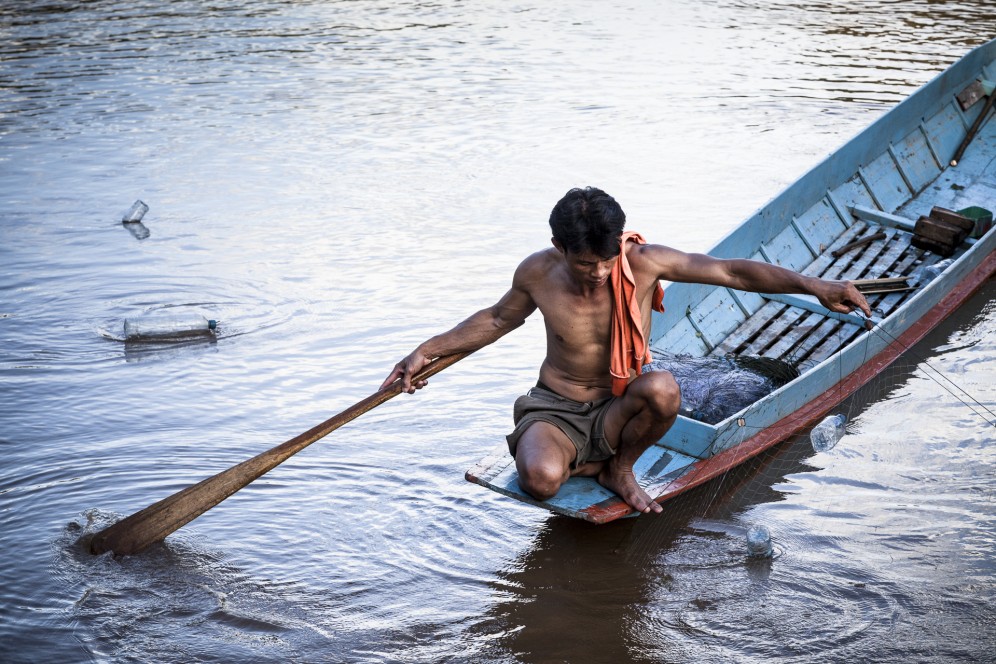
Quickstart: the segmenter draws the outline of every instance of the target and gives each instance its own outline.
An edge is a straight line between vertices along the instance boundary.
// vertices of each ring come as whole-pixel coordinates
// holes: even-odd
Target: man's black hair
[[[553,208],[549,221],[554,238],[566,251],[577,254],[589,251],[603,259],[611,259],[620,253],[619,240],[625,225],[625,214],[613,197],[594,187],[571,189]]]

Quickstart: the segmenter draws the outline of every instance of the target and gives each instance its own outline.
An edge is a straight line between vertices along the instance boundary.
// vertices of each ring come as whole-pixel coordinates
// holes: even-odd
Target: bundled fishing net
[[[698,357],[680,354],[674,355],[657,353],[654,361],[644,367],[644,371],[667,370],[673,375],[681,390],[681,415],[711,424],[718,423],[794,379],[800,374],[793,365],[780,359],[756,356]]]

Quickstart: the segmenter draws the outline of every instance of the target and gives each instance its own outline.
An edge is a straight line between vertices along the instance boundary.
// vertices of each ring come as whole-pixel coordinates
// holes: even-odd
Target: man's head
[[[574,254],[590,253],[603,259],[612,259],[620,253],[619,241],[625,225],[625,214],[615,199],[599,189],[591,187],[582,189],[576,188],[571,190],[554,206],[549,219],[555,245],[559,250]]]

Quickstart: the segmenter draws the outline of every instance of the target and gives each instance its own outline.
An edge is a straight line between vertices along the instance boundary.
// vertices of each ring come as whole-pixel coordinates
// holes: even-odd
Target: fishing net
[[[645,366],[645,371],[666,370],[673,375],[681,390],[681,415],[711,424],[718,423],[791,381],[799,375],[798,369],[788,362],[777,358],[754,356],[697,357],[685,354],[658,354],[653,362]]]

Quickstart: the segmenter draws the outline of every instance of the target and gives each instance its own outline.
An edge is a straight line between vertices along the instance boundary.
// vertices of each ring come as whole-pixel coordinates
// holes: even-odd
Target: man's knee
[[[530,425],[519,439],[515,453],[519,487],[537,500],[547,500],[553,497],[570,475],[570,466],[576,453],[575,447],[568,437],[553,424],[543,421],[538,421]]]
[[[636,395],[646,402],[646,406],[653,411],[658,417],[669,418],[676,415],[680,409],[681,399],[680,388],[671,373],[664,371],[653,371],[640,376],[630,387],[637,386]]]
[[[534,462],[532,463],[517,463],[518,481],[520,488],[531,496],[539,500],[547,500],[556,495],[566,478],[563,469],[556,466],[556,464],[543,462]]]

